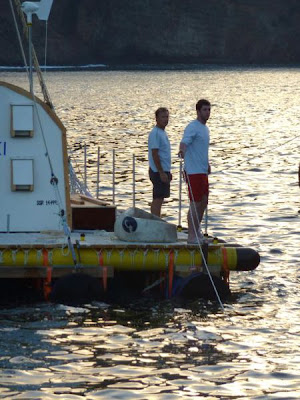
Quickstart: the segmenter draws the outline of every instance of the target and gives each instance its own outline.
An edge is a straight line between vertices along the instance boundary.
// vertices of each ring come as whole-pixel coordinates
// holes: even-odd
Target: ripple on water
[[[0,397],[18,399],[151,399],[286,399],[299,399],[299,334],[300,330],[299,275],[299,188],[296,181],[299,156],[296,150],[297,117],[300,113],[298,93],[299,69],[225,68],[209,68],[192,71],[148,71],[47,73],[47,83],[58,113],[68,130],[68,144],[75,165],[83,167],[83,145],[87,143],[88,163],[88,185],[94,194],[97,183],[97,147],[100,146],[100,198],[112,201],[112,151],[116,150],[116,202],[123,209],[132,206],[132,161],[135,153],[137,206],[149,210],[152,194],[147,162],[147,136],[154,122],[153,113],[161,104],[170,108],[169,135],[173,154],[171,198],[163,204],[163,216],[169,221],[179,223],[179,164],[176,155],[184,127],[194,116],[194,103],[202,96],[212,100],[210,160],[212,167],[208,224],[209,232],[230,242],[258,248],[262,261],[256,272],[232,273],[230,278],[234,299],[225,305],[225,314],[221,313],[216,304],[198,301],[185,304],[172,303],[130,304],[117,308],[98,303],[77,308],[50,305],[28,306],[0,311]],[[1,73],[1,79],[28,87],[22,74]],[[183,184],[181,210],[182,225],[186,225],[188,202],[186,189]],[[288,117],[277,104],[289,104]]]

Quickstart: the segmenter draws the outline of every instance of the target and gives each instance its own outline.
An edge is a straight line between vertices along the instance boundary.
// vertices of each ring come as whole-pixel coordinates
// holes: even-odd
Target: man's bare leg
[[[162,198],[154,198],[151,204],[151,213],[159,217],[161,216],[161,209],[163,202],[164,199]]]
[[[208,198],[207,196],[203,196],[200,202],[191,202],[190,204],[190,208],[188,214],[188,242],[197,242],[196,238],[199,234],[201,223],[205,209],[206,209],[208,202]]]

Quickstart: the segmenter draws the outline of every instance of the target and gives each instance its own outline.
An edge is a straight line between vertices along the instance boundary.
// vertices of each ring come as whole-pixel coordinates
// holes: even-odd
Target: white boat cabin
[[[0,232],[35,232],[63,230],[62,221],[60,214],[62,209],[69,226],[71,226],[70,200],[68,174],[68,162],[66,142],[66,131],[63,125],[54,112],[46,104],[23,89],[4,82],[0,82],[0,169],[1,173],[0,186]],[[57,178],[57,185],[51,183],[52,177]]]

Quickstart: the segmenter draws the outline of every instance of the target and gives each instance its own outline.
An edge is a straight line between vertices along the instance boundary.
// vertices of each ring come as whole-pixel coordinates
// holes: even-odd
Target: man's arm
[[[184,158],[186,150],[187,147],[185,143],[181,142],[180,144],[178,156],[181,158]]]
[[[152,154],[153,160],[158,171],[160,176],[161,181],[165,183],[168,183],[169,181],[168,175],[164,172],[162,167],[161,165],[160,158],[158,152],[160,150],[156,149],[152,149]]]
[[[187,147],[185,143],[181,142],[180,145],[178,155],[180,158],[184,158],[184,157],[186,150]],[[208,174],[211,174],[211,167],[209,163],[208,166]],[[299,187],[300,185],[300,164],[299,166]]]

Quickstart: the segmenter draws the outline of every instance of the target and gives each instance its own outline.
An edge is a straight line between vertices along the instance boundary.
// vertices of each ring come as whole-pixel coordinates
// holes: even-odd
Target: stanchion
[[[84,183],[86,189],[87,186],[87,153],[86,144],[84,144]]]
[[[48,301],[51,293],[52,273],[52,269],[49,263],[48,251],[45,249],[44,248],[42,252],[43,256],[43,264],[46,269],[46,277],[43,282],[43,287],[44,297],[46,301]]]
[[[113,149],[113,157],[112,174],[112,201],[114,205],[115,203],[115,149]]]
[[[133,154],[133,168],[132,166],[133,172],[133,208],[135,208],[135,154]]]
[[[177,230],[180,232],[182,229],[181,221],[181,217],[182,199],[182,159],[180,159],[179,177],[179,200],[178,209],[179,207],[178,214],[178,223]]]
[[[100,174],[100,148],[98,145],[97,154],[97,179],[96,196],[98,200],[99,197],[99,190]]]

